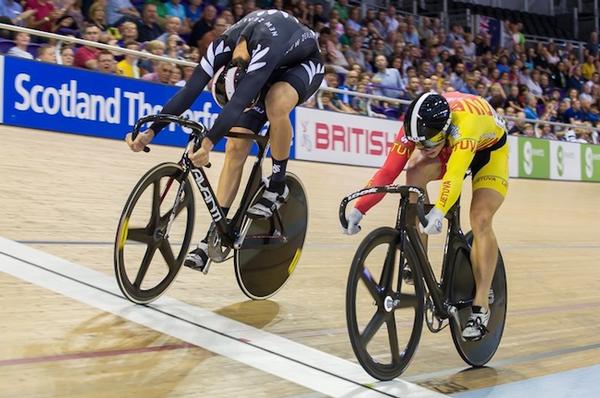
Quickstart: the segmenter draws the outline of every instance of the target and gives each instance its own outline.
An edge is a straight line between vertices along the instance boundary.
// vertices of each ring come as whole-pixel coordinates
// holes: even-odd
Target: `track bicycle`
[[[364,195],[387,193],[401,194],[395,227],[380,227],[369,233],[359,245],[349,271],[346,294],[346,313],[348,333],[353,350],[359,362],[370,375],[381,380],[389,380],[398,376],[407,368],[418,346],[424,320],[430,332],[437,333],[449,324],[454,345],[462,359],[471,366],[480,367],[487,363],[497,351],[504,330],[507,305],[507,286],[504,264],[500,251],[489,297],[491,315],[485,335],[477,341],[470,341],[463,338],[461,325],[465,325],[471,313],[471,307],[475,291],[475,283],[470,260],[472,233],[463,234],[460,224],[460,198],[447,214],[448,226],[441,272],[440,283],[436,279],[417,229],[416,215],[425,226],[425,192],[420,188],[412,186],[387,185],[362,189],[343,198],[339,208],[339,218],[343,227],[348,228],[345,214],[347,203]],[[409,193],[417,194],[417,203],[409,203]]]
[[[114,267],[119,288],[127,299],[137,304],[147,304],[161,296],[174,281],[183,263],[191,242],[195,220],[195,206],[193,185],[197,186],[212,221],[208,236],[208,262],[201,271],[206,275],[212,262],[219,263],[231,258],[229,254],[233,251],[235,275],[242,292],[251,299],[266,299],[280,290],[289,279],[299,260],[305,238],[308,219],[307,199],[304,188],[299,178],[290,172],[286,173],[286,183],[290,191],[287,201],[269,219],[252,219],[246,215],[247,209],[259,200],[265,187],[265,181],[262,177],[262,162],[269,147],[268,134],[264,136],[230,132],[228,137],[254,140],[258,146],[258,154],[249,177],[238,209],[231,219],[226,218],[203,168],[197,168],[190,161],[185,150],[178,163],[161,163],[150,169],[136,184],[126,202],[118,224],[114,249]],[[207,133],[205,126],[194,121],[173,115],[159,114],[143,117],[136,122],[132,135],[134,140],[144,124],[155,121],[172,122],[191,130],[191,137],[197,149]]]

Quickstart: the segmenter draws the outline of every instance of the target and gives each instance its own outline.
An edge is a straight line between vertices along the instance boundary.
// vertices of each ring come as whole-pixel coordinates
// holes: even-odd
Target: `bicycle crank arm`
[[[458,314],[458,309],[454,306],[450,305],[447,307],[447,311],[450,316],[450,317],[459,331],[463,329],[462,328]],[[462,333],[459,333],[461,340],[464,342],[468,341],[462,335]]]

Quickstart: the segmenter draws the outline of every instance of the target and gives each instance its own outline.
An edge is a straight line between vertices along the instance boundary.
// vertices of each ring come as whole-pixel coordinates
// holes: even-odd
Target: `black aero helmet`
[[[216,103],[222,108],[231,100],[240,82],[244,77],[246,73],[246,65],[241,63],[231,62],[230,63],[220,68],[215,74],[212,80],[212,87],[211,89],[213,97]],[[258,94],[250,103],[246,105],[246,109],[252,108],[258,100],[259,96]]]
[[[451,113],[449,105],[446,99],[439,94],[428,92],[420,95],[410,104],[404,119],[404,125],[405,135],[407,139],[418,143],[425,143],[432,140],[435,145],[442,142],[450,125],[450,117]]]

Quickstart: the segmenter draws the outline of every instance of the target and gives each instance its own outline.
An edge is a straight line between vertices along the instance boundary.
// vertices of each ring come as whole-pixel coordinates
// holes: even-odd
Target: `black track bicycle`
[[[196,214],[193,185],[196,185],[207,208],[206,220],[212,221],[208,237],[208,250],[209,262],[201,272],[207,274],[211,262],[224,262],[233,250],[235,276],[243,293],[252,299],[265,299],[275,294],[289,279],[299,260],[305,238],[308,219],[307,199],[304,188],[298,177],[291,173],[286,173],[286,181],[290,194],[285,204],[269,219],[250,219],[245,211],[260,199],[266,184],[262,177],[262,162],[268,149],[268,135],[264,136],[236,133],[230,133],[226,136],[254,140],[258,146],[258,154],[249,177],[238,209],[231,219],[226,218],[203,168],[196,168],[189,159],[185,150],[179,163],[161,163],[149,170],[138,182],[127,199],[118,224],[114,250],[114,265],[117,282],[124,296],[134,303],[147,304],[159,298],[175,280],[190,246]],[[144,117],[138,120],[133,131],[133,140],[142,126],[155,121],[175,123],[190,130],[196,149],[207,133],[207,129],[197,122],[172,115],[158,114]]]
[[[427,222],[425,215],[425,192],[418,187],[390,185],[362,189],[342,199],[339,210],[339,218],[343,227],[348,228],[345,214],[347,203],[364,195],[383,193],[396,193],[401,195],[395,228],[380,227],[368,234],[359,245],[351,265],[347,283],[346,300],[347,327],[352,347],[359,362],[370,375],[381,380],[389,380],[398,376],[407,368],[418,346],[424,320],[430,332],[437,333],[449,324],[454,345],[462,359],[471,366],[481,367],[490,360],[498,348],[504,329],[507,305],[507,285],[503,260],[500,251],[489,297],[491,314],[486,333],[478,342],[463,339],[461,326],[466,324],[475,292],[475,284],[470,259],[472,233],[463,234],[460,225],[460,198],[447,214],[448,224],[440,282],[437,281],[417,229],[416,214],[424,226]],[[409,193],[417,195],[417,203],[409,203]]]

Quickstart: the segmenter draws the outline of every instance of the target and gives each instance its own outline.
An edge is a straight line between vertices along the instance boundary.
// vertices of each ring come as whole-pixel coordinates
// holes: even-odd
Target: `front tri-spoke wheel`
[[[128,299],[136,303],[145,304],[157,299],[171,285],[180,269],[189,246],[193,230],[194,216],[194,203],[192,187],[184,176],[180,166],[173,163],[163,163],[148,171],[135,186],[127,201],[118,225],[114,251],[115,271],[119,288]],[[179,191],[179,200],[175,201]]]
[[[355,354],[359,362],[370,375],[381,380],[390,380],[399,375],[405,370],[413,356],[419,341],[423,323],[424,291],[422,279],[418,277],[418,271],[414,270],[410,260],[398,250],[399,233],[395,229],[384,227],[373,231],[363,240],[356,253],[349,272],[346,296],[346,311],[349,336]],[[405,280],[407,267],[411,269],[415,281],[408,284]]]

